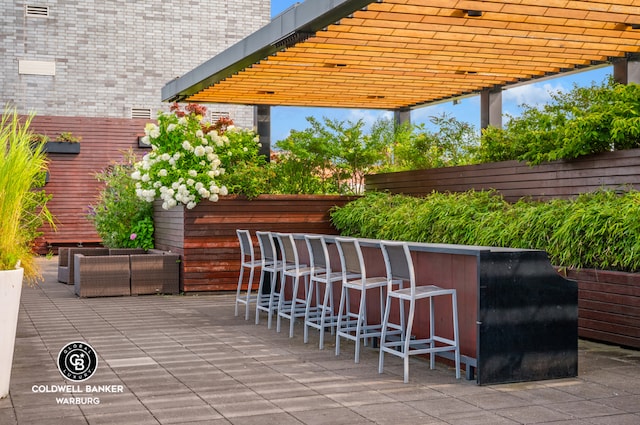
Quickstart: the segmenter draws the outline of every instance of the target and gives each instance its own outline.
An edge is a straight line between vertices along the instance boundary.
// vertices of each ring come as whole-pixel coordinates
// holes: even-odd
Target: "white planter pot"
[[[0,399],[8,396],[14,349],[23,277],[23,268],[14,270],[0,271]]]

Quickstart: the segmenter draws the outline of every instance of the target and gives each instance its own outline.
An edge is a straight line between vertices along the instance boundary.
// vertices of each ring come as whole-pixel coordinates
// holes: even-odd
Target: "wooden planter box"
[[[578,335],[581,337],[610,343],[640,349],[640,274],[589,269],[576,270],[572,269],[561,269],[560,273],[570,279],[578,282]]]
[[[353,197],[312,195],[263,195],[251,200],[241,196],[232,195],[221,198],[218,202],[203,201],[191,210],[178,206],[170,210],[163,210],[159,201],[154,204],[155,248],[180,254],[182,258],[181,291],[187,292],[208,291],[231,291],[236,289],[240,263],[240,252],[236,229],[248,229],[254,237],[254,244],[257,250],[258,245],[254,235],[256,230],[301,233],[337,234],[337,230],[331,224],[329,214],[330,209],[337,205],[341,206],[354,199]]]

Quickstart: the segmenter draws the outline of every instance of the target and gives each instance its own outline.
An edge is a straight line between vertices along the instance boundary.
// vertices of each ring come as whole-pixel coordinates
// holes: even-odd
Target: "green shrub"
[[[640,270],[640,192],[632,190],[621,194],[606,190],[581,195],[574,200],[553,200],[546,202],[537,202],[524,199],[510,205],[495,191],[472,191],[461,193],[433,193],[423,198],[383,193],[371,193],[340,208],[334,209],[331,214],[332,221],[341,234],[360,237],[434,243],[443,243],[545,250],[554,265],[567,267],[609,269],[635,272]]]
[[[551,101],[541,107],[522,105],[523,111],[519,117],[510,117],[503,129],[489,127],[483,131],[478,157],[479,162],[487,162],[509,160],[521,160],[534,164],[561,159],[571,159],[590,154],[603,152],[611,150],[635,148],[640,146],[640,85],[632,83],[625,85],[616,83],[611,79],[599,85],[593,84],[589,87],[575,87],[569,92],[557,92],[551,94]]]
[[[259,153],[260,145],[257,135],[251,130],[234,127],[228,127],[223,134],[229,142],[217,148],[216,152],[221,162],[221,167],[226,171],[219,176],[220,183],[226,187],[230,194],[241,194],[253,198],[267,191],[268,173],[266,169],[266,158]]]
[[[139,200],[136,191],[136,182],[131,176],[136,158],[131,150],[125,154],[123,162],[110,165],[104,170],[96,174],[96,178],[105,184],[101,191],[95,204],[89,207],[90,211],[88,218],[94,225],[105,246],[112,248],[139,248],[150,249],[154,247],[153,204]]]

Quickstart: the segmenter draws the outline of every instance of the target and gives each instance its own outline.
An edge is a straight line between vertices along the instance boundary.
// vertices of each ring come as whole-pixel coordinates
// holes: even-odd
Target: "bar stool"
[[[373,277],[368,277],[365,268],[361,248],[357,239],[351,238],[336,237],[336,242],[340,258],[342,270],[342,284],[340,304],[338,311],[336,338],[336,355],[340,355],[340,339],[344,338],[355,341],[355,363],[359,362],[361,339],[366,346],[368,338],[381,337],[382,314],[384,310],[384,295],[383,291],[387,286],[387,278],[379,276]],[[381,320],[378,324],[369,324],[367,320],[366,297],[368,291],[378,288],[380,292],[379,296]],[[358,312],[351,310],[350,291],[359,291]]]
[[[333,282],[342,280],[342,272],[332,272],[327,245],[325,239],[322,235],[305,235],[305,239],[309,253],[311,271],[309,289],[307,296],[304,329],[304,342],[308,344],[308,335],[309,327],[320,330],[319,343],[319,348],[324,349],[324,334],[326,329],[330,328],[333,335],[337,322],[337,313],[335,309],[333,290]],[[312,302],[314,291],[317,299],[321,294],[322,303],[317,302],[315,310],[312,306]]]
[[[307,298],[311,268],[300,262],[298,253],[293,235],[289,233],[276,233],[276,237],[280,246],[282,257],[280,292],[277,311],[277,318],[276,331],[280,332],[282,318],[288,319],[290,323],[289,337],[293,337],[295,318],[305,318],[307,303]],[[287,276],[291,278],[292,286],[292,294],[291,299],[286,299]],[[304,278],[304,293],[303,298],[300,298],[299,291],[299,284],[300,278]]]
[[[271,329],[272,325],[272,318],[277,309],[280,293],[278,289],[278,274],[281,270],[283,263],[278,260],[273,233],[267,231],[256,231],[261,252],[261,277],[257,295],[255,324],[259,324],[260,315],[260,311],[266,312],[268,316],[268,328]],[[264,284],[267,273],[269,274],[269,280],[270,286],[268,292],[265,291]]]
[[[256,301],[257,295],[251,293],[255,269],[261,267],[263,261],[255,259],[254,249],[249,230],[236,229],[236,232],[240,243],[241,255],[241,264],[235,302],[235,316],[239,316],[238,304],[245,304],[245,320],[248,320],[249,314],[250,303]],[[245,294],[241,294],[245,268],[250,270],[248,281],[247,290]]]
[[[385,352],[401,357],[404,362],[404,382],[408,383],[409,369],[409,359],[410,355],[430,354],[430,368],[435,369],[435,356],[440,353],[448,351],[454,351],[456,378],[460,379],[460,354],[456,290],[442,288],[434,285],[416,286],[415,272],[408,245],[403,242],[386,242],[380,242],[387,272],[388,285],[387,296],[380,343],[379,366],[379,373],[383,373],[384,357]],[[435,326],[434,298],[440,296],[451,296],[453,339],[435,335]],[[429,298],[429,337],[422,339],[412,339],[412,331],[416,300]],[[406,326],[400,326],[403,331],[399,339],[388,339],[390,327],[393,332],[398,328],[397,324],[392,324],[389,320],[392,299],[397,299],[401,306],[406,300],[409,304],[409,309]],[[400,287],[396,288],[395,283],[401,281],[409,281],[409,288]]]

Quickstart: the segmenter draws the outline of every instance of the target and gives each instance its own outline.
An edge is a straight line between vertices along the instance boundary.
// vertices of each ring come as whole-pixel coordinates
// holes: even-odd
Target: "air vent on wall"
[[[45,18],[49,17],[49,8],[50,7],[46,6],[25,5],[25,16],[28,17],[36,17]]]
[[[230,118],[230,114],[229,112],[215,111],[210,111],[210,122],[212,123],[216,123],[219,119],[224,118]]]
[[[134,119],[151,119],[151,109],[149,108],[131,108],[131,118]]]

